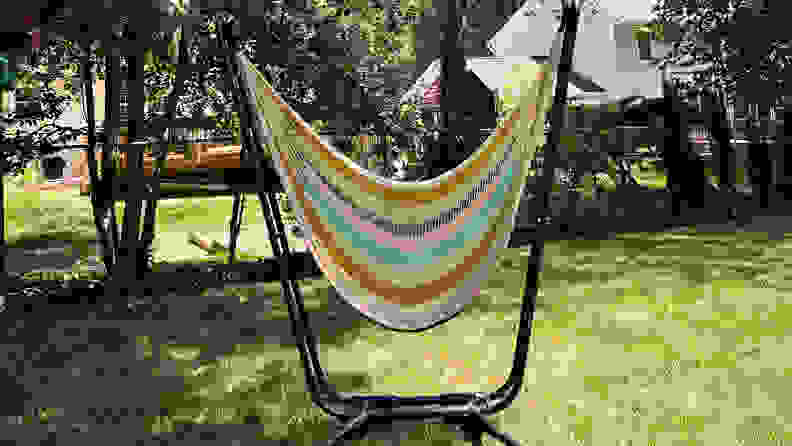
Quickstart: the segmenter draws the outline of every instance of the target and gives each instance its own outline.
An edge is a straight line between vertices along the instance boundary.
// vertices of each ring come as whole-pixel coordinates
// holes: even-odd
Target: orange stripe
[[[437,296],[457,286],[459,282],[471,273],[475,265],[475,261],[488,254],[490,246],[497,236],[497,232],[494,228],[487,232],[484,238],[468,257],[466,261],[436,280],[423,284],[419,287],[402,288],[393,286],[383,283],[362,265],[353,262],[336,243],[333,233],[326,228],[312,208],[310,201],[306,199],[302,183],[296,180],[296,171],[288,165],[288,160],[285,154],[281,151],[281,164],[285,167],[291,183],[295,186],[295,191],[298,199],[304,205],[304,213],[307,223],[311,225],[313,236],[325,246],[332,260],[337,264],[354,280],[367,290],[381,297],[387,302],[402,305],[415,305],[427,303]]]
[[[515,110],[510,117],[503,125],[497,129],[495,138],[488,146],[484,154],[472,162],[470,166],[458,172],[446,182],[436,186],[435,190],[422,192],[397,190],[369,181],[366,177],[345,166],[342,160],[336,158],[324,145],[319,138],[268,86],[265,90],[285,114],[297,124],[297,130],[317,152],[322,160],[326,162],[328,166],[336,170],[337,174],[348,178],[362,189],[364,193],[375,195],[380,199],[392,202],[397,206],[406,207],[414,207],[443,199],[461,185],[465,179],[478,176],[481,170],[487,167],[486,162],[488,155],[494,151],[498,144],[502,144],[504,140],[510,133],[514,123],[520,119],[520,110]],[[528,120],[535,120],[537,111],[533,108],[528,108]],[[540,71],[538,76],[540,80],[545,74]]]

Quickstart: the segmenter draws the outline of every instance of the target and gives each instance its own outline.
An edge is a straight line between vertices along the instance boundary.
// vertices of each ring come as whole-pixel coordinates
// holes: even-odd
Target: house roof
[[[549,57],[515,58],[493,57],[466,57],[466,69],[474,72],[490,90],[497,91],[503,87],[504,81],[504,73],[511,69],[512,63],[546,63]],[[402,103],[416,96],[425,96],[427,92],[438,84],[441,74],[441,60],[436,58],[401,99]],[[578,72],[570,73],[568,96],[572,97],[583,94],[604,93],[604,89],[589,78]]]
[[[641,96],[654,97],[662,95],[661,73],[655,68],[640,60],[632,33],[633,27],[643,22],[635,19],[625,20],[604,8],[597,14],[585,13],[581,18],[576,40],[573,61],[573,70],[578,84],[589,84],[583,88],[591,91],[593,86],[587,79],[613,96]],[[559,0],[532,1],[526,3],[488,43],[497,56],[526,57],[545,56],[549,54],[554,35],[560,24],[556,6],[560,4]]]
[[[485,57],[495,55],[486,47],[486,42],[500,29],[518,8],[516,4],[521,3],[526,0],[487,0],[467,3],[476,3],[468,8],[457,10],[459,14],[465,16],[466,22],[460,31],[460,41],[457,49],[467,57]],[[416,49],[416,76],[425,71],[435,59],[442,56],[444,52],[441,36],[442,27],[445,22],[448,0],[433,0],[432,8],[428,8],[418,17],[414,44]]]

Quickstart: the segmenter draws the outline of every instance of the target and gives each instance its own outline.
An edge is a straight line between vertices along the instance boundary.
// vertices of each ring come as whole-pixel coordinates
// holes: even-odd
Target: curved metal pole
[[[288,305],[297,346],[305,369],[306,381],[315,404],[330,414],[339,418],[346,419],[345,413],[331,410],[327,405],[327,401],[337,399],[337,395],[329,394],[327,376],[318,359],[316,339],[308,325],[308,317],[302,305],[299,287],[292,278],[290,267],[291,253],[277,202],[273,193],[258,193],[262,207],[273,253],[280,260],[281,272],[281,285]],[[248,99],[244,84],[241,80],[242,73],[235,56],[230,55],[229,65],[233,88],[240,105],[241,134],[242,144],[249,145],[254,144],[255,127],[251,125],[255,118],[250,116]],[[234,51],[238,48],[238,39],[232,32],[233,22],[227,22],[220,28],[224,48]]]
[[[535,241],[531,264],[528,268],[513,368],[506,384],[491,394],[464,393],[437,395],[425,397],[403,397],[384,395],[352,395],[336,392],[328,382],[326,374],[318,360],[315,337],[311,331],[298,286],[291,271],[289,247],[278,205],[272,194],[259,192],[274,254],[279,258],[282,290],[288,306],[293,330],[305,372],[307,384],[313,402],[325,412],[347,424],[347,431],[363,431],[368,423],[390,422],[396,419],[418,419],[423,420],[440,417],[448,424],[465,424],[478,439],[482,433],[487,433],[506,443],[510,443],[508,436],[498,433],[481,418],[481,414],[496,412],[510,405],[519,392],[522,383],[528,350],[540,269],[542,262],[542,244],[539,236]],[[567,7],[562,24],[565,33],[563,58],[558,83],[562,86],[556,90],[556,113],[562,112],[565,98],[578,13],[577,8]],[[235,57],[230,65],[233,70],[234,89],[241,105],[245,143],[251,143],[256,127],[249,124],[256,119],[250,115],[251,111],[240,67]],[[557,144],[560,133],[556,132],[550,143]],[[562,116],[553,122],[556,127],[561,125]]]
[[[538,222],[535,238],[531,244],[533,252],[529,261],[520,316],[520,324],[517,336],[513,365],[507,382],[489,396],[490,404],[481,412],[485,414],[493,413],[508,407],[518,394],[522,385],[535,309],[535,301],[539,286],[539,277],[543,263],[544,245],[541,234],[549,214],[549,202],[553,179],[553,172],[563,123],[569,77],[573,58],[575,41],[580,10],[576,5],[564,4],[562,20],[559,32],[563,31],[564,37],[554,96],[552,123],[549,141],[545,149],[544,173],[540,180]]]

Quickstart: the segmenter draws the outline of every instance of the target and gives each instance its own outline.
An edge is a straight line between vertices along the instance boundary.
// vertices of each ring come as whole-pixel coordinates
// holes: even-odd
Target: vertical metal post
[[[531,246],[532,252],[527,267],[523,292],[523,303],[521,307],[520,325],[517,336],[513,366],[507,383],[497,390],[496,394],[510,395],[507,399],[492,407],[490,411],[497,411],[508,405],[516,396],[516,390],[522,386],[523,373],[526,365],[533,318],[539,286],[539,277],[542,269],[544,248],[544,229],[549,209],[550,190],[552,186],[554,161],[551,156],[555,154],[560,140],[560,133],[563,123],[569,74],[571,66],[580,8],[575,5],[564,1],[561,28],[564,32],[564,36],[554,96],[552,123],[549,141],[545,150],[545,158],[543,164],[543,175],[540,179],[538,223]]]
[[[564,36],[554,95],[550,136],[545,151],[545,157],[543,161],[543,176],[539,178],[538,209],[537,227],[531,242],[531,254],[527,266],[523,291],[523,300],[512,368],[507,382],[494,392],[494,396],[502,400],[487,409],[487,413],[493,413],[507,407],[516,396],[522,385],[524,369],[526,364],[533,319],[539,287],[539,277],[542,269],[544,248],[544,238],[547,216],[549,212],[549,196],[553,181],[553,171],[554,161],[549,155],[553,155],[560,140],[560,130],[563,124],[569,74],[571,66],[580,8],[564,1],[561,27],[559,32],[563,31]]]
[[[564,0],[563,5],[562,28],[564,33],[562,50],[558,68],[558,73],[555,87],[553,108],[552,109],[550,134],[544,150],[543,174],[538,181],[539,187],[538,223],[540,228],[546,223],[550,214],[550,204],[552,188],[555,175],[554,173],[558,156],[558,147],[562,130],[564,125],[565,111],[568,86],[578,22],[580,12],[579,7],[571,1]]]

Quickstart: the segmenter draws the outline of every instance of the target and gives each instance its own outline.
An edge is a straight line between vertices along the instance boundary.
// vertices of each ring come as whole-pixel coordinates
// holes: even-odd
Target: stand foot
[[[365,436],[368,429],[369,419],[369,415],[365,412],[346,423],[341,431],[336,435],[334,439],[329,442],[329,446],[341,446],[345,440],[359,439]]]
[[[459,427],[465,437],[466,441],[470,442],[475,446],[482,446],[482,435],[485,433],[491,437],[499,441],[506,446],[520,446],[520,443],[507,434],[499,431],[479,413],[468,417],[461,421]]]

